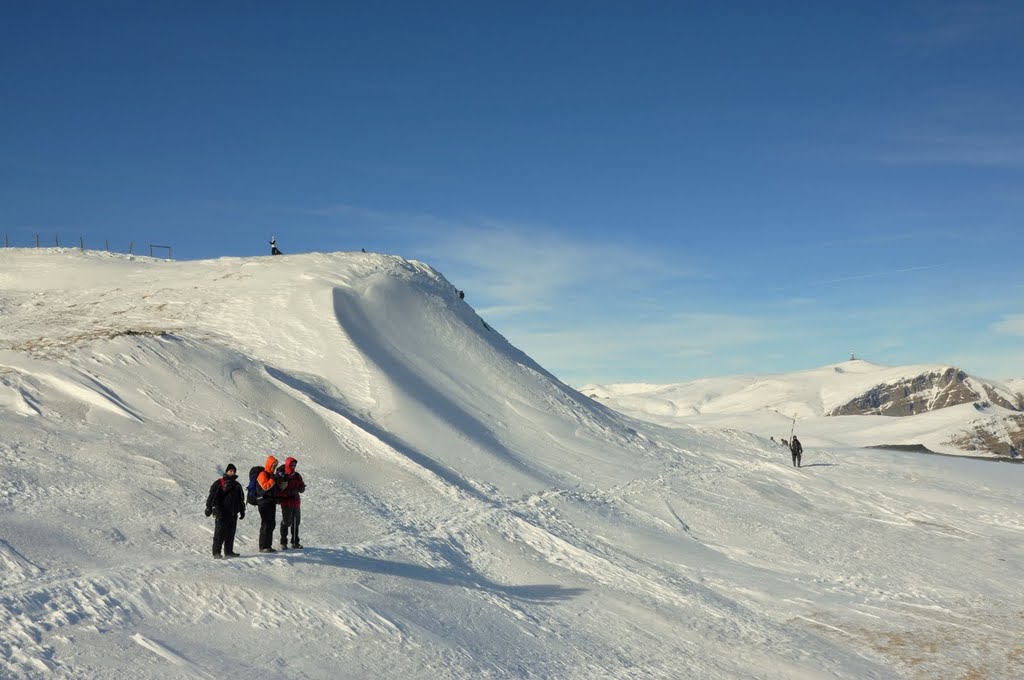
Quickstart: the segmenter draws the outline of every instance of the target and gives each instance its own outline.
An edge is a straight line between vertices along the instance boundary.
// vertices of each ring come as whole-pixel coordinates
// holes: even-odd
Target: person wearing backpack
[[[792,454],[793,466],[797,467],[801,467],[802,445],[796,436],[792,436],[790,443],[790,449]]]
[[[301,504],[300,494],[305,491],[305,485],[301,474],[296,471],[297,460],[293,457],[286,457],[283,469],[279,469],[277,473],[279,480],[286,481],[286,486],[279,491],[282,516],[280,536],[280,550],[287,550],[289,529],[291,532],[291,549],[302,549],[303,547],[299,541],[299,528],[301,516],[300,508]]]
[[[272,548],[272,541],[276,524],[276,509],[278,502],[278,488],[286,485],[287,481],[275,479],[275,472],[278,466],[278,460],[272,455],[268,455],[264,467],[255,478],[255,487],[254,491],[261,520],[259,539],[259,552],[264,553],[272,553],[277,551]]]
[[[236,468],[234,464],[228,464],[222,477],[214,481],[210,488],[206,504],[205,516],[215,516],[215,528],[213,538],[213,558],[218,559],[225,557],[238,557],[233,548],[238,519],[245,519],[245,506],[242,489],[236,478]]]

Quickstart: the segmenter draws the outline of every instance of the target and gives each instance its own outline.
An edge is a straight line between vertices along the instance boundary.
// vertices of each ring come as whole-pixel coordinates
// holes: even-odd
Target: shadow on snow
[[[503,585],[488,579],[477,573],[461,573],[454,569],[440,569],[402,562],[382,559],[355,554],[342,549],[322,548],[305,548],[301,553],[289,551],[288,559],[298,562],[307,562],[445,585],[478,590],[535,603],[555,603],[569,600],[587,591],[583,588],[569,588],[552,584],[542,584],[517,586]]]

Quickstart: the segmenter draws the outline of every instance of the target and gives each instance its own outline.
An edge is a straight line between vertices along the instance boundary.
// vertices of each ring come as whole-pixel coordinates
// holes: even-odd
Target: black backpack
[[[265,467],[257,465],[251,468],[249,474],[249,483],[247,487],[246,502],[251,505],[257,505],[259,497],[263,495],[263,490],[259,485],[257,480],[259,473],[263,471]]]

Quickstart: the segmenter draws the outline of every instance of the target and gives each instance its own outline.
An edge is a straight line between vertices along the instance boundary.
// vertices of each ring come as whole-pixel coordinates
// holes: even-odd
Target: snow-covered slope
[[[1015,630],[1024,601],[1014,580],[1021,557],[1020,467],[839,448],[808,451],[811,467],[795,471],[766,438],[740,431],[662,428],[620,415],[564,386],[484,323],[442,276],[426,265],[380,254],[344,253],[179,263],[67,250],[0,250],[0,463],[0,677],[305,677],[814,678],[958,677],[971,672],[1012,678],[1024,657],[1018,644],[990,644],[995,632]],[[229,461],[244,471],[270,454],[295,456],[309,486],[303,502],[303,551],[256,555],[256,512],[240,522],[239,560],[210,559],[211,522],[201,514],[209,485]]]
[[[932,451],[955,454],[1008,456],[1011,444],[1021,448],[1024,441],[1024,416],[1019,409],[1021,398],[1010,381],[1000,382],[975,378],[955,368],[941,365],[880,366],[860,359],[806,371],[766,376],[737,376],[698,380],[682,384],[650,385],[624,384],[583,386],[580,391],[628,415],[672,427],[696,424],[741,428],[779,439],[788,438],[795,418],[802,441],[834,446],[924,445]],[[976,435],[980,431],[985,433],[984,442]]]
[[[1024,378],[1013,378],[1005,381],[1005,386],[1019,397],[1024,397]]]

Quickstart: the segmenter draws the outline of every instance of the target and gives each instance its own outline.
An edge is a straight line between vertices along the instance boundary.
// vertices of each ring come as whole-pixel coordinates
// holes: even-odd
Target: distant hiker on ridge
[[[236,557],[240,555],[234,552],[233,547],[238,519],[245,519],[245,502],[242,489],[236,478],[236,468],[234,464],[228,464],[222,477],[214,481],[210,488],[206,504],[205,516],[215,516],[215,528],[213,538],[213,558],[222,559],[221,551],[223,546],[223,557]]]
[[[281,251],[277,248],[276,241],[276,236],[272,236],[270,241],[271,249],[271,255],[282,255]]]
[[[791,440],[790,444],[790,448],[792,455],[793,465],[796,467],[801,467],[802,446],[798,438],[794,435]]]

